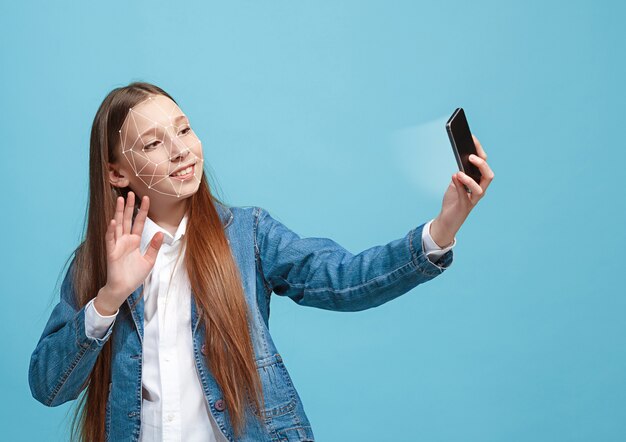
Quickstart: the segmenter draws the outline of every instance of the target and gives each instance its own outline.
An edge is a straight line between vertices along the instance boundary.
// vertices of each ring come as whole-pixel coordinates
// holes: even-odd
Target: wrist
[[[442,226],[438,216],[430,223],[429,232],[432,239],[440,248],[444,248],[450,245],[454,242],[454,234],[446,229]]]
[[[107,290],[106,286],[100,289],[93,303],[96,310],[101,316],[109,316],[114,315],[119,311],[119,306],[116,306],[110,303],[108,299]]]

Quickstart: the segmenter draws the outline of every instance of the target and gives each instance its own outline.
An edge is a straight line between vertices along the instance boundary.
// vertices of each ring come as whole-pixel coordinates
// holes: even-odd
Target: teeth
[[[172,176],[179,176],[189,174],[193,170],[193,166],[189,166],[189,167],[176,173],[172,174]]]

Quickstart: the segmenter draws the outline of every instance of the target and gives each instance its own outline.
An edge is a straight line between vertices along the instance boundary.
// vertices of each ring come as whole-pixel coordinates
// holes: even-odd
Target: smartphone
[[[478,155],[463,108],[457,108],[449,119],[446,124],[446,128],[452,147],[459,169],[480,184],[481,175],[479,168],[469,161],[469,155],[472,154]],[[465,186],[468,191],[469,187]]]

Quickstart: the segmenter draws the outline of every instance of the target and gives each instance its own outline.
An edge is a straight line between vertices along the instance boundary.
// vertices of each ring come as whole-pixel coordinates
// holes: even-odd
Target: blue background
[[[89,130],[97,107],[110,89],[138,79],[153,82],[175,96],[203,142],[206,167],[217,195],[231,205],[260,205],[300,235],[330,237],[355,253],[403,236],[408,230],[436,216],[455,164],[443,124],[456,106],[465,107],[472,130],[482,142],[496,176],[490,188],[458,233],[454,263],[443,275],[378,308],[356,313],[340,313],[300,307],[285,298],[273,297],[270,327],[320,441],[626,441],[626,302],[623,279],[626,214],[624,188],[626,158],[623,131],[626,38],[620,28],[625,9],[619,2],[565,1],[437,1],[232,1],[224,2],[109,1],[105,2],[3,2],[0,7],[1,62],[2,240],[0,335],[3,356],[0,368],[2,440],[66,440],[68,404],[50,410],[32,399],[27,383],[28,361],[58,295],[62,265],[79,241],[87,199]]]

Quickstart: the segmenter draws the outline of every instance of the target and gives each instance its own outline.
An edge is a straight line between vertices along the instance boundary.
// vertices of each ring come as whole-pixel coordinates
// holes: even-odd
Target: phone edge
[[[448,120],[446,124],[446,129],[451,145],[459,170],[465,173],[465,172],[458,150],[456,143],[453,136],[451,128],[451,124],[454,119],[463,108],[458,107],[460,108],[456,108],[452,115]]]

